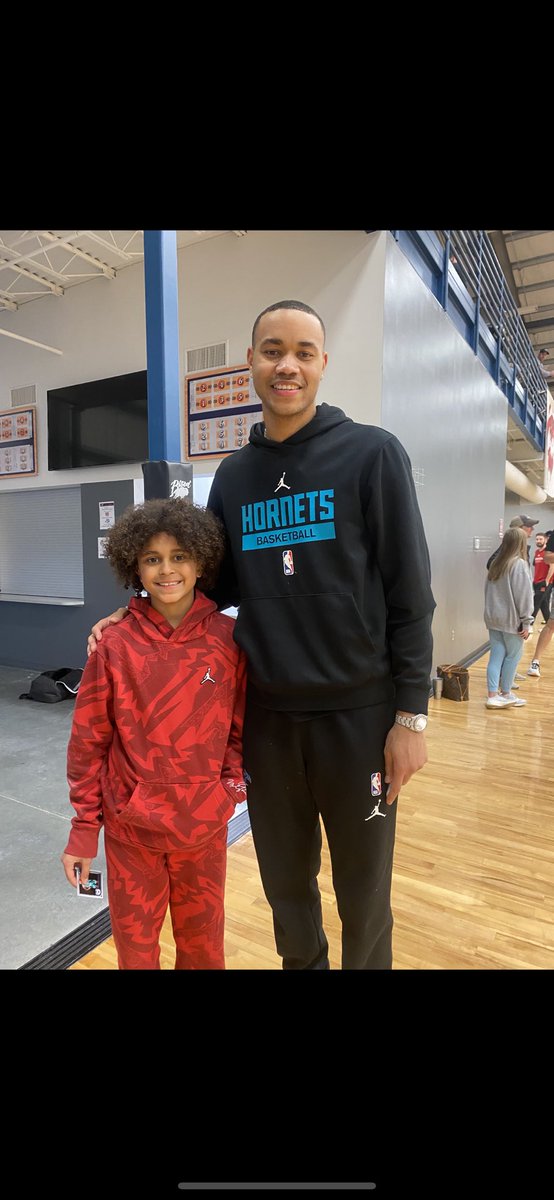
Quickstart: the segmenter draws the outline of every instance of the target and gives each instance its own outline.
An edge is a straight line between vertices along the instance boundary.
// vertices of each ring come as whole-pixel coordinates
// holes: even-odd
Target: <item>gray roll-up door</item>
[[[0,494],[0,587],[3,593],[83,599],[83,560],[80,486],[59,488],[36,489]]]

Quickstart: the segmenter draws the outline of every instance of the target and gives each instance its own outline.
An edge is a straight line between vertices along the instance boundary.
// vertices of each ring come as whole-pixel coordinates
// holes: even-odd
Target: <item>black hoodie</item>
[[[255,702],[271,709],[314,711],[366,706],[395,698],[397,710],[426,714],[432,658],[431,619],[435,605],[431,590],[429,557],[408,456],[396,437],[382,428],[352,422],[339,408],[320,404],[312,421],[280,444],[265,437],[263,423],[252,426],[248,444],[219,464],[207,504],[224,522],[228,537],[228,549],[214,596],[220,607],[239,604],[235,639],[248,655],[249,693]]]

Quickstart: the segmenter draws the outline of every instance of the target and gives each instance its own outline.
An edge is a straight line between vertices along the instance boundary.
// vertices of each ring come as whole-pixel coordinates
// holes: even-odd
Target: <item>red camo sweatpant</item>
[[[224,970],[224,896],[227,854],[227,828],[225,824],[208,842],[179,851],[159,851],[122,842],[105,833],[105,841],[110,917],[120,970],[160,970],[160,934],[169,904],[176,949],[175,970]]]

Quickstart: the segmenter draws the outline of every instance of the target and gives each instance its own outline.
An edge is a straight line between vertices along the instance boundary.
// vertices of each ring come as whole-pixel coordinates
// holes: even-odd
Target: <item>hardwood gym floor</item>
[[[554,965],[554,823],[554,745],[551,732],[554,707],[554,640],[543,658],[541,679],[526,676],[519,682],[519,696],[527,700],[526,707],[493,711],[485,709],[487,654],[470,668],[470,702],[430,701],[428,735],[429,763],[400,794],[393,885],[395,970],[553,969]],[[229,848],[226,912],[227,969],[281,969],[274,947],[271,915],[261,887],[250,833]],[[333,893],[328,853],[325,846],[320,882],[332,967],[340,967],[340,928]],[[69,969],[118,969],[111,938]],[[162,969],[173,969],[173,943],[168,919],[163,930]],[[519,669],[524,675],[538,638],[538,631],[527,642]]]

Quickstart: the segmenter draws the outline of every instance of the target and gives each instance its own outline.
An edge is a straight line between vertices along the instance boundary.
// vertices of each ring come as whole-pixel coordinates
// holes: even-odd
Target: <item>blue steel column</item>
[[[144,256],[148,398],[148,433],[149,457],[151,461],[164,460],[177,462],[181,459],[179,363],[176,231],[148,231],[144,230]]]

